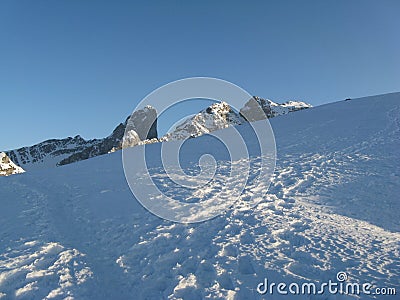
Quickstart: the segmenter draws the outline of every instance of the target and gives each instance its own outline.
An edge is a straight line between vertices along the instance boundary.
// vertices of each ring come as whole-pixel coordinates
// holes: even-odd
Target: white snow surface
[[[199,224],[180,224],[162,220],[144,209],[134,198],[127,185],[122,168],[121,153],[117,152],[58,168],[35,170],[20,176],[0,177],[0,299],[290,299],[295,297],[274,295],[261,296],[256,292],[257,285],[267,277],[270,282],[323,282],[335,278],[338,271],[347,272],[350,282],[359,283],[369,282],[378,287],[399,287],[400,270],[399,233],[400,155],[400,93],[389,94],[337,102],[270,119],[276,138],[278,159],[276,171],[269,189],[262,201],[250,210],[244,203],[257,188],[267,190],[269,181],[251,184],[244,192],[239,203],[221,216]],[[206,135],[187,141],[184,166],[191,170],[191,157],[197,162],[197,154],[203,149],[218,148]],[[311,296],[299,295],[298,299],[355,299],[349,296],[324,294]],[[256,176],[259,157],[254,156],[250,176]],[[161,144],[146,145],[150,152],[156,154]],[[199,197],[214,190],[197,191]],[[374,299],[373,295],[363,295],[360,299]],[[174,193],[178,198],[183,194],[177,189]],[[381,299],[399,299],[394,296],[386,296]]]

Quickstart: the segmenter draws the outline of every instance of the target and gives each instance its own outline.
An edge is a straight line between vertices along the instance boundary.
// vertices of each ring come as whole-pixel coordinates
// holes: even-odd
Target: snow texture
[[[271,123],[276,135],[278,162],[271,186],[262,201],[253,209],[246,207],[246,199],[258,189],[267,190],[269,182],[250,183],[237,205],[222,215],[204,223],[185,225],[163,220],[146,211],[132,196],[123,174],[120,151],[58,168],[31,171],[20,175],[0,178],[0,299],[264,299],[256,290],[257,285],[266,277],[271,281],[298,282],[306,281],[321,282],[334,279],[338,271],[346,271],[351,282],[369,282],[376,286],[399,287],[400,269],[399,243],[400,239],[399,203],[400,185],[399,161],[400,121],[400,93],[395,93],[334,103],[274,118]],[[183,165],[190,172],[195,169],[198,151],[220,147],[206,135],[188,140]],[[298,299],[355,299],[344,295],[328,295],[312,296],[300,295]],[[256,174],[259,157],[251,155],[250,179]],[[204,188],[195,192],[199,198],[216,190]],[[161,144],[144,145],[151,152],[157,153]],[[294,296],[267,295],[265,299],[289,299]],[[159,173],[159,182],[166,190],[169,184]],[[178,198],[186,195],[184,190],[170,191]],[[222,189],[225,184],[222,180],[214,189]],[[363,295],[361,299],[374,299],[373,295]],[[397,299],[386,295],[383,299]],[[155,162],[154,173],[158,170]],[[246,132],[246,124],[241,129]]]

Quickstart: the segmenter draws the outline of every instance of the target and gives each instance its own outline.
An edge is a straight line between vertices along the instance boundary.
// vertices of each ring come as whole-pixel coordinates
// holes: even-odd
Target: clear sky
[[[280,102],[291,99],[305,101],[315,105],[339,100],[396,91],[400,91],[400,1],[337,0],[331,1],[145,1],[19,0],[1,0],[0,5],[0,91],[2,132],[0,142],[0,151],[36,143],[49,138],[60,138],[79,134],[86,138],[103,137],[109,134],[117,124],[125,120],[139,101],[154,89],[173,80],[195,76],[209,76],[228,80],[242,87],[252,94]]]

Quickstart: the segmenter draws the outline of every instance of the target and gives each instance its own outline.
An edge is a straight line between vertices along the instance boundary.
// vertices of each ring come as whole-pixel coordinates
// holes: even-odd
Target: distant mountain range
[[[135,112],[122,123],[117,126],[109,136],[99,139],[85,140],[79,135],[62,139],[51,139],[32,146],[11,150],[5,152],[11,161],[25,170],[30,170],[39,168],[54,167],[68,164],[119,150],[124,147],[150,143],[184,139],[191,137],[195,137],[230,126],[239,125],[245,122],[257,120],[265,117],[270,118],[310,107],[312,105],[299,101],[290,101],[280,104],[258,97],[252,97],[239,112],[235,112],[227,103],[223,102],[216,103],[184,121],[164,136],[158,138],[157,129],[157,112],[153,107],[149,106]],[[255,110],[253,106],[258,104],[264,113],[257,116],[251,114]],[[125,130],[127,133],[123,141]]]
[[[147,107],[134,113],[131,118],[127,118],[125,122],[118,125],[109,136],[101,139],[97,139],[85,140],[79,135],[62,139],[51,139],[32,146],[19,148],[14,150],[6,151],[6,153],[13,162],[27,170],[39,168],[54,167],[68,164],[82,160],[112,152],[122,148],[122,141],[127,125],[136,134],[137,138],[136,144],[142,140],[152,139],[157,137],[157,124],[155,121],[151,129],[148,136],[143,136],[144,128],[150,128],[146,125],[150,119],[152,123],[156,118],[157,114],[154,108]]]

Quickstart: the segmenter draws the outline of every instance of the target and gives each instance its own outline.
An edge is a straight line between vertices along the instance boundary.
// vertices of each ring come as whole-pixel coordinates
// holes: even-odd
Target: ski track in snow
[[[266,277],[272,281],[298,282],[307,281],[323,282],[335,278],[337,272],[346,271],[350,282],[369,283],[382,287],[399,287],[400,270],[398,200],[400,190],[399,155],[395,150],[399,145],[400,128],[399,124],[400,104],[391,101],[392,107],[382,114],[383,125],[375,131],[369,131],[361,138],[355,140],[353,133],[339,134],[333,139],[323,140],[320,145],[311,145],[321,139],[320,132],[306,124],[302,131],[305,136],[310,133],[308,141],[303,138],[285,140],[277,134],[278,154],[277,167],[267,194],[255,208],[249,208],[245,202],[257,189],[266,190],[269,183],[264,182],[248,187],[235,207],[212,220],[197,224],[178,224],[162,220],[148,212],[134,200],[124,178],[118,153],[60,168],[4,178],[1,183],[0,198],[5,211],[1,212],[0,227],[0,299],[263,299],[256,291],[257,284]],[[302,299],[355,299],[348,296],[298,296]],[[363,135],[368,118],[361,118],[352,130]],[[362,115],[367,117],[379,105],[371,101],[372,105]],[[284,299],[293,297],[276,295],[266,295],[265,299]],[[319,127],[331,126],[333,121],[329,119]],[[249,176],[257,175],[256,163]],[[215,190],[222,189],[223,182],[218,182]],[[386,295],[383,299],[397,299]],[[298,112],[292,118],[306,112]],[[277,122],[285,122],[282,116]]]

